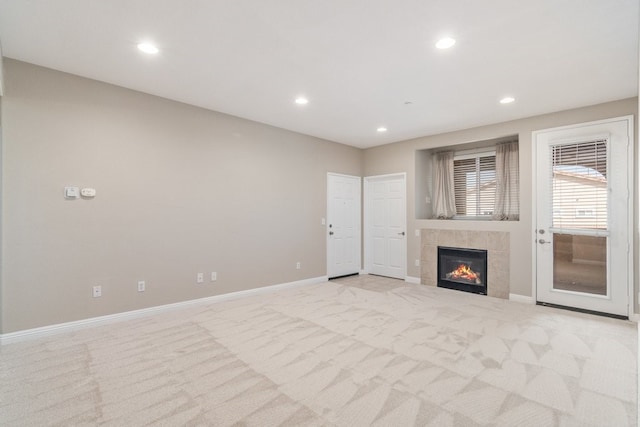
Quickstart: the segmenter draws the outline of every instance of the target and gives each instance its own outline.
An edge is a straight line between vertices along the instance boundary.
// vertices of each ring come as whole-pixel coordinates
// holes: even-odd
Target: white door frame
[[[628,304],[628,318],[632,318],[635,304],[634,291],[634,246],[633,241],[634,231],[634,208],[635,204],[634,173],[634,163],[633,148],[635,144],[634,131],[634,116],[631,115],[617,117],[563,126],[533,131],[531,140],[532,190],[532,195],[537,195],[538,186],[537,185],[538,178],[537,163],[537,142],[539,134],[554,131],[558,131],[576,129],[591,125],[597,125],[626,120],[628,124],[628,136],[629,140],[627,157],[628,179],[628,220],[627,226],[629,231],[627,240],[628,248],[627,266],[628,266],[627,276]],[[537,201],[534,197],[534,202],[531,207],[532,211],[532,226],[534,227],[531,231],[533,235],[531,243],[532,253],[532,293],[533,303],[537,302],[537,244],[537,226],[538,222],[537,215]]]
[[[326,194],[327,206],[325,226],[326,248],[326,271],[327,277],[331,277],[330,272],[331,267],[330,263],[333,258],[331,257],[330,252],[331,248],[329,224],[331,217],[330,213],[331,195],[329,191],[329,181],[330,177],[341,177],[353,179],[358,181],[356,198],[357,202],[357,215],[355,228],[357,232],[356,240],[357,244],[357,249],[355,255],[355,262],[357,266],[357,270],[352,273],[360,273],[362,262],[362,229],[361,225],[362,207],[362,177],[329,172],[327,174],[327,187]]]
[[[406,207],[407,203],[406,188],[406,175],[405,171],[400,173],[386,174],[382,175],[364,177],[364,231],[363,235],[364,257],[364,273],[367,274],[371,271],[372,261],[371,254],[374,252],[372,246],[373,242],[370,229],[371,223],[371,214],[369,188],[372,182],[377,180],[392,179],[396,179],[400,178],[404,181],[405,195],[405,214],[403,218],[403,228],[405,231],[405,243],[403,247],[404,269],[404,280],[407,276],[407,251],[408,233],[406,233],[407,215],[407,211]]]

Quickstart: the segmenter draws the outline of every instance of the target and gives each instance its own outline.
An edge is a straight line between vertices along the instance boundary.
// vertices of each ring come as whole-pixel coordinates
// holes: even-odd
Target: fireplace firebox
[[[457,290],[486,295],[487,293],[487,251],[478,249],[455,248],[438,246],[438,258],[437,269],[438,279],[437,286]]]

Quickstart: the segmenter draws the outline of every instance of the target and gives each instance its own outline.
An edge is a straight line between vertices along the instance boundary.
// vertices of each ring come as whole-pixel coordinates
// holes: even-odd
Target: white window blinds
[[[485,153],[474,155],[465,155],[457,156],[454,160],[454,186],[456,211],[456,215],[461,216],[470,216],[489,217],[493,215],[495,195],[496,193],[495,153]]]
[[[552,176],[550,180],[552,187],[552,227],[559,229],[607,229],[607,199],[608,195],[607,186],[607,141],[603,139],[588,142],[554,145],[550,151],[552,168]]]

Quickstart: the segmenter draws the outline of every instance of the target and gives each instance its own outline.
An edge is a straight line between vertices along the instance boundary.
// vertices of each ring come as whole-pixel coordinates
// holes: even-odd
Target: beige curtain
[[[496,190],[493,220],[519,220],[519,174],[518,151],[518,142],[511,142],[496,145]]]
[[[456,213],[454,187],[454,152],[444,152],[436,154],[435,165],[435,176],[434,199],[434,217],[441,219],[448,219],[453,218]]]

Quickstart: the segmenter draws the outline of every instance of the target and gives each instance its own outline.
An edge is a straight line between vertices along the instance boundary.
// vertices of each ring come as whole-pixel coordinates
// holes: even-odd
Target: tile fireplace
[[[508,299],[510,292],[510,232],[496,231],[439,229],[429,228],[421,229],[421,283],[428,286],[438,286],[439,277],[438,270],[438,247],[457,248],[471,248],[479,250],[485,250],[487,255],[487,264],[484,276],[480,276],[485,279],[486,288],[486,295],[493,297]]]

